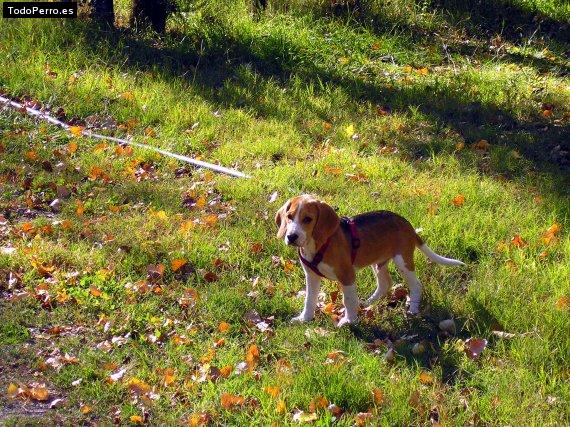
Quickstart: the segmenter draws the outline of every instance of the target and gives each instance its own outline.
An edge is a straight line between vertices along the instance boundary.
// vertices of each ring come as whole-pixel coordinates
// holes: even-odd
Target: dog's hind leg
[[[387,294],[390,289],[392,285],[392,280],[387,267],[388,261],[380,264],[375,264],[371,267],[374,273],[376,280],[377,285],[376,289],[372,295],[366,300],[366,305],[370,305]]]
[[[408,311],[411,314],[418,314],[421,300],[422,286],[414,271],[413,255],[408,256],[406,261],[402,255],[395,255],[394,261],[408,285],[410,294],[410,303]]]

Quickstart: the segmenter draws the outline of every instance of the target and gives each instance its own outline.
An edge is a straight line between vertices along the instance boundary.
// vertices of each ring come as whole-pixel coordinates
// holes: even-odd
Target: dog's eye
[[[312,218],[310,217],[306,217],[303,219],[303,223],[307,224],[311,222],[312,220]]]

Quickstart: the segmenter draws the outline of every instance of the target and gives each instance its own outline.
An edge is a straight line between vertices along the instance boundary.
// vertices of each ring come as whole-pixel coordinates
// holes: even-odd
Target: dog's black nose
[[[287,240],[289,244],[293,243],[297,240],[298,236],[298,235],[294,233],[292,234],[288,234],[287,236]]]

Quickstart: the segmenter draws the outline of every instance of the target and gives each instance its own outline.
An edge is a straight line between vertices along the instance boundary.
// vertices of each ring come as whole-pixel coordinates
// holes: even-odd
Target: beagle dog
[[[392,284],[387,265],[388,261],[393,260],[410,288],[409,314],[417,314],[420,306],[422,287],[414,271],[414,262],[413,255],[416,247],[431,260],[442,265],[455,266],[465,265],[461,261],[440,256],[431,250],[418,235],[410,223],[402,217],[389,211],[377,211],[361,214],[351,218],[340,218],[330,206],[310,195],[300,195],[290,199],[276,212],[275,221],[278,228],[277,237],[283,238],[286,244],[298,247],[299,257],[306,276],[306,294],[303,311],[291,322],[306,322],[312,320],[314,316],[322,277],[340,282],[345,311],[337,326],[341,326],[357,322],[359,303],[355,283],[356,270],[371,265],[376,278],[377,288],[365,303],[370,304],[387,294]]]

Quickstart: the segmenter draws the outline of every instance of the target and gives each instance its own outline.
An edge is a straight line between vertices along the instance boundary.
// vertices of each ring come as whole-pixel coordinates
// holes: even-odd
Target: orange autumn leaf
[[[49,396],[49,393],[46,387],[43,384],[35,387],[30,387],[28,390],[28,394],[31,399],[39,401],[44,401],[48,400]]]
[[[139,415],[133,415],[130,417],[130,421],[134,424],[139,425],[144,423],[143,419],[144,418]]]
[[[90,286],[90,294],[95,297],[100,297],[102,294],[102,292],[95,286]]]
[[[273,397],[277,397],[280,393],[280,387],[276,386],[268,386],[264,388],[264,391],[268,394]]]
[[[189,220],[185,221],[180,224],[180,232],[184,233],[188,233],[187,232],[195,227],[195,223],[193,221]]]
[[[433,377],[430,373],[423,371],[422,371],[419,376],[419,380],[422,384],[427,385],[431,384],[434,382],[434,378]]]
[[[259,349],[256,344],[252,344],[248,349],[246,355],[246,362],[247,362],[249,366],[254,366],[259,361],[260,353]]]
[[[78,137],[82,135],[84,128],[85,127],[79,126],[70,126],[69,128],[69,132],[74,136]],[[70,152],[75,152],[75,150],[71,151],[70,149]],[[68,150],[70,148],[68,144]],[[75,149],[77,148],[76,146]]]
[[[333,314],[334,310],[334,304],[331,302],[325,305],[322,310],[324,314]]]
[[[71,154],[75,153],[76,152],[78,148],[78,144],[75,142],[69,142],[67,146],[67,151]]]
[[[145,136],[150,137],[155,137],[156,135],[156,134],[153,128],[149,127],[146,127],[143,132]]]
[[[473,146],[476,150],[487,151],[490,147],[491,145],[487,140],[483,139],[478,140]]]
[[[28,151],[25,153],[25,157],[27,160],[34,161],[38,159],[39,157],[37,153],[38,152],[31,150],[33,151]]]
[[[546,234],[557,235],[561,230],[561,225],[555,222],[546,230]]]
[[[518,248],[522,248],[528,245],[527,244],[524,240],[523,240],[521,236],[517,234],[511,239],[511,244],[516,247]]]
[[[277,401],[276,408],[277,413],[282,414],[286,413],[287,411],[287,409],[286,404],[284,400],[281,399]]]
[[[560,296],[562,297],[558,298],[555,304],[555,307],[560,310],[562,310],[567,309],[570,305],[570,297],[568,296]]]
[[[104,151],[108,148],[108,146],[105,142],[97,144],[93,147],[93,152],[96,153],[100,153]]]
[[[92,411],[92,407],[86,404],[82,404],[80,407],[80,412],[85,415],[91,412]]]
[[[76,214],[79,216],[83,216],[85,211],[85,208],[83,202],[79,200],[77,200],[76,203]]]
[[[127,383],[127,388],[128,386],[129,390],[136,394],[141,395],[142,395],[151,391],[151,386],[145,382],[137,378],[131,378]]]
[[[231,326],[229,323],[225,322],[221,322],[218,327],[218,330],[223,333],[224,333],[230,330]]]
[[[119,98],[129,101],[133,101],[135,98],[135,97],[132,91],[128,91],[121,93],[119,96]]]
[[[171,267],[173,272],[175,272],[177,271],[186,264],[187,264],[187,260],[183,259],[175,259],[171,261]]]
[[[337,176],[341,174],[342,173],[342,169],[338,167],[326,166],[325,165],[324,170],[327,174],[329,174]]]
[[[214,214],[208,214],[210,215],[206,215],[203,219],[204,223],[208,226],[214,226],[218,221],[218,216]]]
[[[324,409],[328,407],[329,403],[328,399],[325,398],[327,397],[322,396],[318,396],[311,400],[311,401],[309,405],[309,410],[310,412],[314,412],[319,409]]]
[[[463,205],[465,201],[465,196],[461,194],[457,194],[452,200],[452,204],[455,206],[459,207]]]
[[[72,228],[73,224],[70,220],[63,220],[60,225],[61,225],[62,228],[67,230],[68,229]]]
[[[35,228],[32,223],[28,222],[22,224],[21,229],[23,233],[28,234],[32,233],[35,229]]]
[[[237,406],[243,405],[245,402],[245,398],[241,396],[235,395],[228,393],[223,393],[220,398],[221,406],[226,409],[231,409]]]
[[[103,171],[100,167],[95,166],[91,167],[91,168],[88,176],[89,180],[95,180],[100,177],[102,177],[104,176],[104,172]]]
[[[132,147],[130,146],[117,145],[115,149],[115,154],[119,156],[128,156],[132,155],[133,151]]]
[[[263,244],[258,242],[256,243],[255,243],[250,246],[250,250],[251,252],[256,254],[260,253],[263,249]]]
[[[163,372],[163,381],[165,386],[169,386],[175,382],[175,373],[173,368],[166,368]]]
[[[384,394],[382,390],[378,388],[374,388],[372,391],[374,403],[377,405],[381,405],[384,401]]]
[[[233,371],[233,366],[231,365],[227,365],[221,368],[220,369],[220,375],[224,378],[228,378]]]

